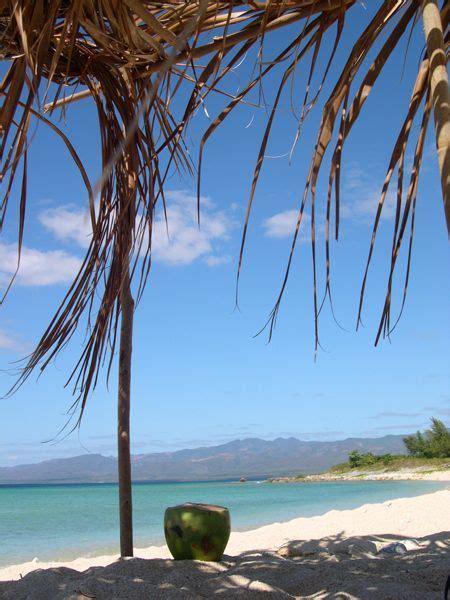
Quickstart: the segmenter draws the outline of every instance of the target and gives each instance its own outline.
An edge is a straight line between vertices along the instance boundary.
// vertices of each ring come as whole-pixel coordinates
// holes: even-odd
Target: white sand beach
[[[136,550],[136,558],[122,561],[116,556],[81,558],[68,562],[31,562],[0,569],[0,599],[79,599],[87,597],[105,598],[200,598],[218,594],[230,597],[246,595],[305,598],[391,598],[441,598],[446,575],[450,574],[450,489],[416,497],[393,500],[378,504],[367,504],[353,510],[331,511],[316,517],[294,519],[283,523],[275,523],[250,531],[232,533],[223,563],[176,562],[168,559],[170,555],[166,547],[152,547]],[[417,540],[416,550],[399,556],[378,554],[373,549],[405,538]],[[287,558],[275,553],[278,548],[295,539],[300,542],[289,546],[300,551]]]

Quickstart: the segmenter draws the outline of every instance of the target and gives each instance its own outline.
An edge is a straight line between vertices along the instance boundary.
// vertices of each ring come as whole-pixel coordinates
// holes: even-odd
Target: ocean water
[[[227,482],[187,483],[138,483],[133,486],[135,547],[164,544],[163,518],[165,507],[186,502],[204,502],[227,506],[230,510],[233,530],[246,530],[274,522],[322,514],[330,510],[354,508],[366,503],[382,502],[394,498],[415,496],[445,488],[448,484],[435,482],[417,481],[394,482],[382,481],[374,482],[363,481],[359,482],[324,482],[301,484],[272,484],[256,482],[239,483]],[[0,567],[32,560],[36,557],[41,561],[60,560],[118,552],[118,517],[117,486],[113,484],[0,486]]]

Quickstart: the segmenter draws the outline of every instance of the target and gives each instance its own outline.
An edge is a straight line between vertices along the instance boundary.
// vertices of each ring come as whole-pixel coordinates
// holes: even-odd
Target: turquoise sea
[[[137,483],[133,487],[135,546],[163,545],[163,515],[166,507],[189,501],[220,504],[230,508],[233,530],[246,530],[278,521],[285,521],[296,517],[319,515],[333,509],[349,509],[368,503],[382,502],[390,499],[420,495],[445,488],[449,484],[434,482],[368,482],[346,482],[294,484],[271,484],[260,482],[235,483],[231,482],[187,483]],[[41,561],[64,559],[118,553],[118,525],[117,486],[113,484],[87,484],[83,485],[42,485],[0,486],[0,567],[29,561],[36,557]]]

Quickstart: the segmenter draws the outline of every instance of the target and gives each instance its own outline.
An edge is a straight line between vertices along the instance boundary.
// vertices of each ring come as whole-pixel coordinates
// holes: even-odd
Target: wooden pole
[[[133,556],[132,491],[131,482],[130,433],[130,398],[131,376],[132,339],[133,331],[134,301],[131,293],[129,269],[129,265],[127,265],[121,288],[121,319],[118,387],[118,469],[119,491],[120,535],[120,552],[122,557],[128,557]]]
[[[450,97],[448,77],[446,65],[446,57],[443,33],[443,26],[437,0],[423,0],[423,19],[428,55],[430,62],[430,87],[435,123],[435,137],[440,171],[444,205],[448,234],[450,238]]]

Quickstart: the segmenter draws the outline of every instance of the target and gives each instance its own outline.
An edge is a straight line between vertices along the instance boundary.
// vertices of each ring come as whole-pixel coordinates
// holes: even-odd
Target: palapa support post
[[[119,492],[120,534],[120,552],[122,557],[133,557],[132,493],[131,480],[130,437],[130,398],[132,342],[134,307],[134,302],[131,292],[129,269],[127,264],[122,284],[120,297],[121,303],[121,319],[118,387],[118,470]]]
[[[118,471],[119,495],[120,547],[121,558],[133,556],[132,484],[130,442],[130,419],[132,352],[134,311],[135,307],[131,289],[130,262],[130,257],[132,246],[132,236],[135,228],[136,176],[136,170],[135,165],[129,153],[125,150],[123,158],[126,186],[121,195],[123,211],[128,215],[129,227],[125,227],[122,238],[125,251],[122,260],[122,275],[120,287],[120,303],[121,317],[120,340],[118,372]],[[124,125],[123,130],[125,137],[126,129]]]

